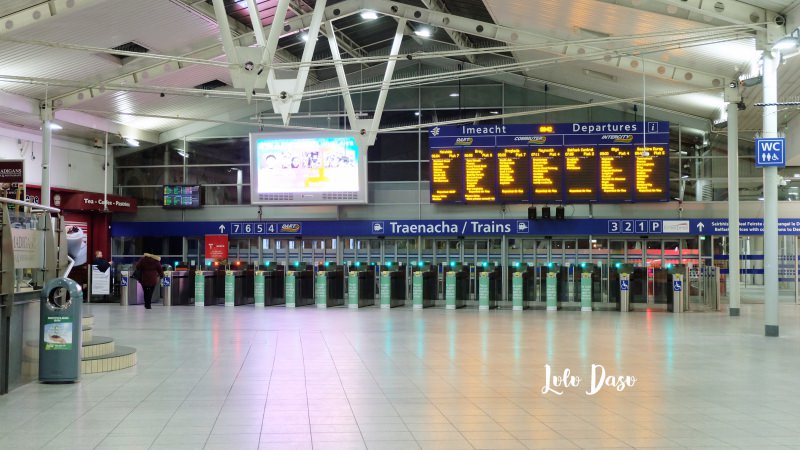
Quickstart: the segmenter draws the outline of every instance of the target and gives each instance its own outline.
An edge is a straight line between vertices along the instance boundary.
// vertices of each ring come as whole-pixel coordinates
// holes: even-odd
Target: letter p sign
[[[755,140],[756,150],[756,167],[785,167],[785,138],[760,138]]]

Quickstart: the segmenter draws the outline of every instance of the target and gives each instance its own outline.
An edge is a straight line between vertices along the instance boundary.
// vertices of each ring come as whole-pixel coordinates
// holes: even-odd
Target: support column
[[[41,193],[41,204],[48,207],[51,205],[50,198],[50,177],[49,164],[51,156],[52,144],[52,131],[51,127],[52,115],[52,109],[46,104],[42,109],[41,118],[42,116],[42,170]]]
[[[773,167],[763,167],[764,192],[764,292],[765,336],[772,337],[779,336],[778,240],[778,167]],[[777,60],[770,50],[765,50],[763,56],[763,101],[766,105],[763,110],[763,138],[777,137],[777,73]]]
[[[740,316],[740,255],[739,222],[740,217],[738,167],[738,106],[734,101],[727,104],[728,130],[728,221],[729,225],[728,250],[729,260],[728,264],[729,272],[728,276],[729,304],[729,316]]]

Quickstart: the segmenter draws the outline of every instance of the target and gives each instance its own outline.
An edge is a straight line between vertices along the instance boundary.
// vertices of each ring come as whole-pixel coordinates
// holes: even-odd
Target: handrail
[[[60,209],[35,203],[22,201],[8,198],[0,198],[0,203],[6,203],[27,207],[34,209],[46,211],[53,213],[60,213],[61,211]]]

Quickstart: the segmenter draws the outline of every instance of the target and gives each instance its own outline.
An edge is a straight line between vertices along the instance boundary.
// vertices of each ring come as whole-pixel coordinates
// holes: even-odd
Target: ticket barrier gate
[[[445,272],[444,291],[445,289],[445,309],[455,309],[465,307],[470,294],[470,277],[469,266],[458,263],[451,263],[450,265],[443,268]]]
[[[130,276],[132,274],[132,270],[121,270],[120,281],[120,302],[121,306],[134,305],[139,305],[144,303],[143,296],[144,298],[143,290],[139,282]]]
[[[344,305],[344,270],[342,266],[331,265],[327,261],[326,263],[318,265],[315,277],[315,301],[317,308],[324,308]]]
[[[638,281],[634,275],[635,269],[632,264],[619,264],[618,270],[619,278],[619,285],[618,283],[619,291],[620,304],[619,312],[630,312],[631,294],[631,289],[634,284],[633,281]],[[642,284],[639,280],[638,284]]]
[[[376,277],[375,273],[376,265],[360,265],[359,263],[350,266],[348,273],[348,308],[358,308],[375,304],[375,289]]]
[[[194,306],[211,306],[217,304],[217,299],[215,294],[217,281],[217,272],[210,270],[196,270],[194,274]]]
[[[496,308],[502,295],[502,268],[497,264],[488,264],[479,268],[477,272],[477,284],[476,295],[478,302],[478,309],[485,310]]]
[[[243,279],[242,288],[244,304],[254,304],[254,279],[255,271],[252,265],[248,265],[248,267],[243,270]]]
[[[391,308],[404,305],[406,297],[406,273],[407,267],[402,264],[395,265],[388,263],[381,267],[379,291],[380,293],[380,304],[381,308]]]
[[[435,301],[437,297],[437,282],[438,274],[436,268],[429,263],[420,263],[413,268],[412,277],[412,297],[414,309],[420,309],[435,306]]]
[[[579,305],[581,311],[587,312],[592,311],[592,304],[595,299],[595,294],[597,291],[595,287],[599,288],[599,284],[602,277],[601,272],[602,268],[586,262],[582,262],[574,266],[572,280],[572,302]]]
[[[669,301],[667,307],[669,312],[677,313],[681,313],[687,310],[688,286],[687,282],[688,278],[688,269],[686,265],[680,264],[672,266],[669,270],[669,282],[670,288],[667,293]]]
[[[567,286],[567,267],[554,263],[550,263],[539,267],[539,281],[540,287],[539,291],[540,297],[545,304],[548,311],[557,311],[559,302],[563,302],[566,300]]]
[[[314,304],[314,272],[312,267],[301,262],[297,262],[290,269],[286,271],[285,284],[285,293],[286,307],[290,307],[305,306]]]
[[[536,273],[538,268],[528,264],[515,265],[511,274],[510,292],[511,292],[512,309],[518,312],[531,306],[531,304],[536,301],[536,282],[537,278]]]
[[[253,299],[256,307],[272,306],[276,305],[285,304],[285,273],[283,265],[277,265],[269,264],[259,266],[254,271],[253,278]]]
[[[193,303],[192,298],[194,294],[194,272],[187,269],[180,269],[172,271],[165,271],[165,275],[162,281],[163,296],[164,306],[181,305],[188,305]]]
[[[224,292],[223,295],[224,305],[227,307],[245,305],[244,288],[244,271],[240,270],[222,270],[224,283],[223,288]]]

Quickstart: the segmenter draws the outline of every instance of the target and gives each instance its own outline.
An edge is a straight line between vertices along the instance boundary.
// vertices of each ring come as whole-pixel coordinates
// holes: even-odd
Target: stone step
[[[82,342],[81,355],[82,359],[98,356],[108,355],[115,351],[115,344],[112,338],[100,336],[93,336],[92,340]]]
[[[136,348],[121,346],[117,346],[114,352],[106,355],[84,358],[81,363],[81,374],[89,374],[107,372],[119,370],[134,366],[137,362]]]
[[[90,313],[84,313],[83,312],[81,321],[82,327],[88,327],[89,329],[93,328],[94,322],[94,315]]]
[[[93,331],[91,327],[82,326],[82,342],[92,341],[93,337]]]

